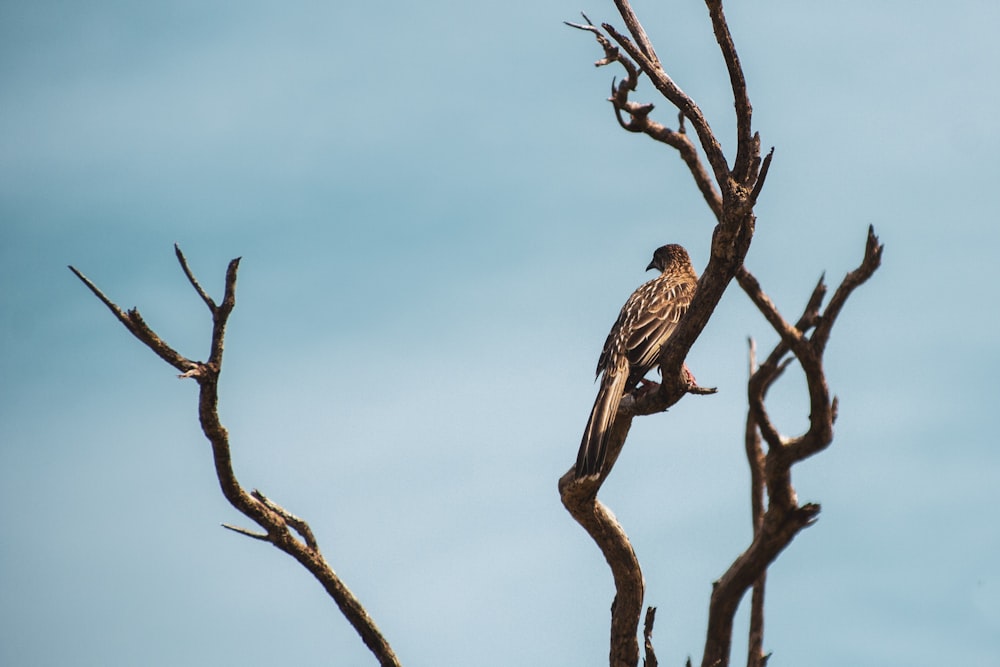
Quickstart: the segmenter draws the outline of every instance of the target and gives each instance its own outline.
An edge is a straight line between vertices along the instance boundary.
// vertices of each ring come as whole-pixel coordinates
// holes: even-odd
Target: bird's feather
[[[607,451],[607,436],[617,412],[628,377],[628,368],[626,363],[619,368],[609,369],[605,372],[582,439],[576,466],[577,478],[598,473],[603,467]]]

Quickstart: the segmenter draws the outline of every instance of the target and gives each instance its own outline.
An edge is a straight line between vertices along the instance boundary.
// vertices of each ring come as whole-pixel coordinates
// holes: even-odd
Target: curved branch
[[[78,270],[71,266],[71,270],[115,315],[130,332],[159,356],[199,384],[199,420],[204,434],[211,444],[217,478],[222,492],[231,505],[263,529],[263,534],[223,523],[226,528],[252,538],[267,541],[301,563],[321,584],[383,667],[399,667],[399,662],[388,642],[361,604],[324,559],[308,523],[284,509],[256,490],[249,494],[238,481],[233,468],[228,432],[218,417],[218,380],[221,369],[226,325],[234,307],[239,258],[232,260],[227,267],[224,298],[218,306],[200,286],[179,248],[174,247],[182,269],[195,290],[210,309],[213,319],[210,356],[208,362],[194,362],[179,355],[148,327],[135,309],[125,313]],[[302,539],[291,534],[293,529]]]
[[[826,289],[822,277],[815,287],[801,317],[793,328],[786,322],[749,272],[742,268],[738,275],[740,284],[779,334],[780,340],[765,362],[752,372],[748,385],[749,406],[746,439],[752,478],[760,465],[758,432],[770,446],[763,458],[764,482],[770,502],[760,521],[751,544],[716,584],[711,599],[703,667],[728,664],[734,613],[748,587],[760,585],[761,605],[763,594],[763,578],[770,564],[802,529],[814,522],[820,511],[819,505],[809,504],[799,507],[791,479],[791,465],[825,448],[832,440],[838,402],[830,399],[823,366],[823,355],[830,330],[846,299],[855,288],[866,281],[878,267],[883,249],[870,227],[864,259],[859,267],[846,276],[825,311],[819,312]],[[766,393],[788,365],[784,358],[790,350],[805,373],[810,399],[810,425],[806,433],[789,441],[782,438],[769,419],[764,404]],[[757,656],[758,664],[763,661],[759,640],[751,627],[751,659]],[[755,515],[759,508],[755,491],[753,502]],[[805,334],[815,326],[811,337]],[[762,636],[762,618],[758,630]]]
[[[612,572],[616,593],[611,609],[612,616],[609,657],[611,667],[636,667],[639,657],[639,647],[637,635],[644,594],[644,581],[639,563],[627,535],[610,510],[595,497],[601,483],[590,478],[575,479],[575,470],[571,469],[559,481],[558,487],[563,504],[578,523],[585,529],[601,550]],[[611,450],[608,463],[613,463]],[[621,450],[619,443],[614,456]]]
[[[820,512],[820,505],[808,504],[801,507],[787,508],[772,505],[764,515],[760,531],[746,551],[740,555],[721,578],[714,583],[710,602],[709,621],[702,667],[716,667],[728,665],[732,641],[733,621],[739,602],[745,593],[802,529],[812,524]]]

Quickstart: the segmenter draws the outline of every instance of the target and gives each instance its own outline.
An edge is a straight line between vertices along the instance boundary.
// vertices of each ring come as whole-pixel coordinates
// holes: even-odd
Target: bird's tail
[[[607,453],[607,439],[621,400],[628,378],[626,373],[605,373],[602,378],[601,385],[582,438],[576,465],[576,478],[600,475],[602,471]]]

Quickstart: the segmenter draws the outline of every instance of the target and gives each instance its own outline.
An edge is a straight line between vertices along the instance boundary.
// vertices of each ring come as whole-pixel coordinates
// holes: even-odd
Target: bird
[[[577,459],[575,474],[577,479],[601,475],[607,454],[608,437],[623,395],[633,390],[651,369],[658,364],[660,352],[688,308],[697,286],[697,276],[687,252],[681,245],[669,244],[657,248],[646,270],[657,269],[660,275],[638,287],[626,301],[608,335],[597,365],[596,376],[601,378],[599,390],[583,435]]]

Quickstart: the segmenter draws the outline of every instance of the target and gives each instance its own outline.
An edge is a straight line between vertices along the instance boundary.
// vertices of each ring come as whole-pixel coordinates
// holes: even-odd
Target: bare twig
[[[883,248],[874,232],[874,227],[869,225],[864,256],[862,261],[858,268],[846,275],[832,297],[820,320],[817,324],[813,339],[820,350],[824,349],[829,337],[834,322],[852,291],[868,280],[880,266]]]
[[[750,202],[755,205],[763,188],[774,154],[773,146],[765,157],[756,177],[750,197]],[[759,154],[759,139],[755,149]]]
[[[133,308],[126,312],[114,303],[92,282],[83,274],[73,266],[67,267],[83,282],[98,299],[102,301],[122,324],[137,338],[141,341],[162,359],[183,373],[189,372],[196,367],[196,363],[184,357],[168,345],[153,332],[144,321],[137,309]]]
[[[257,490],[248,493],[238,481],[233,470],[228,433],[218,417],[218,380],[221,369],[226,327],[229,316],[235,306],[235,292],[239,258],[232,260],[227,267],[224,298],[218,306],[200,286],[180,249],[175,245],[175,252],[182,269],[192,286],[211,311],[213,320],[209,362],[194,362],[183,357],[161,340],[146,324],[135,309],[124,312],[79,271],[71,266],[73,273],[103,302],[131,333],[159,356],[199,384],[199,418],[203,432],[211,444],[217,477],[224,496],[235,508],[262,528],[262,533],[224,523],[225,528],[258,540],[267,541],[297,560],[320,582],[383,667],[398,667],[399,663],[391,647],[365,609],[324,559],[308,524],[270,500]],[[292,537],[291,529],[300,535],[302,540]]]
[[[187,277],[190,283],[206,305],[213,314],[217,311],[217,307],[214,301],[200,285],[190,268],[185,257],[182,252],[178,244],[174,243],[175,255],[176,256],[186,277]]]
[[[265,533],[261,533],[230,524],[222,523],[222,527],[237,533],[262,541],[269,541],[269,536]]]

